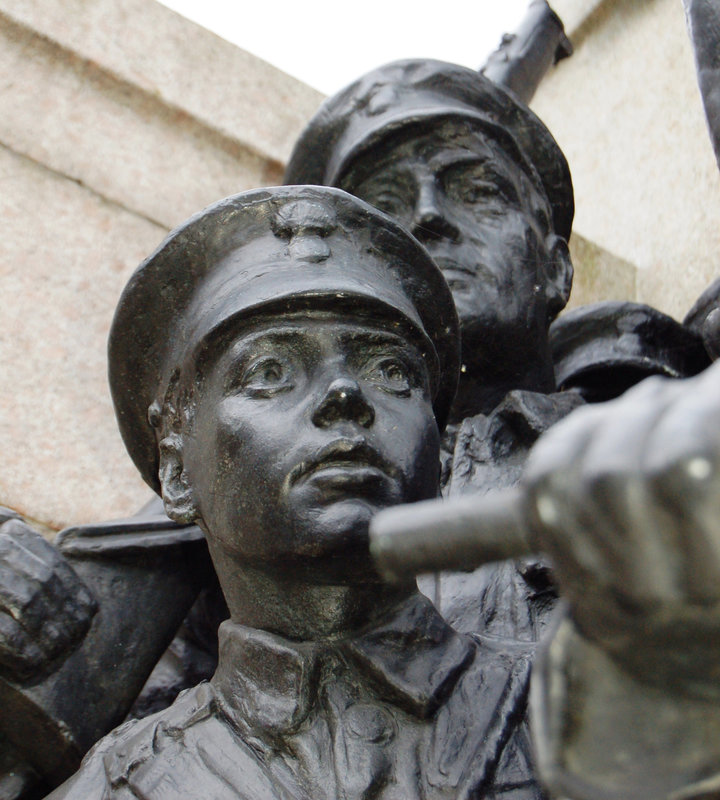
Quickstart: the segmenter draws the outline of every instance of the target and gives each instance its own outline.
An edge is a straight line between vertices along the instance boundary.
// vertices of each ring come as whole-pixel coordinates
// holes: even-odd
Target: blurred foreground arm
[[[534,669],[532,711],[541,775],[558,795],[576,798],[706,798],[720,796],[720,364],[697,377],[683,382],[651,379],[612,403],[583,408],[544,435],[531,454],[521,492],[507,497],[508,540],[502,545],[502,498],[493,498],[491,537],[486,560],[540,550],[551,556],[567,609]],[[481,499],[475,511],[477,527],[484,524]],[[453,518],[453,505],[445,505],[446,518]],[[477,547],[476,564],[483,559]]]
[[[539,546],[551,556],[569,610],[535,668],[532,708],[541,772],[557,792],[579,797],[638,798],[716,797],[720,791],[720,370],[715,366],[693,380],[673,382],[651,379],[608,406],[587,408],[550,432],[532,452],[525,478],[528,514]]]

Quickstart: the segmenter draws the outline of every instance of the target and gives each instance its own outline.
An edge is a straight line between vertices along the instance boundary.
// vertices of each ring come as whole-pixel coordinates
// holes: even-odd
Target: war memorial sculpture
[[[519,479],[528,451],[540,434],[583,402],[582,394],[557,391],[549,327],[569,299],[573,272],[568,250],[574,207],[571,174],[562,152],[543,123],[505,88],[465,67],[426,59],[395,62],[372,71],[324,103],[297,142],[285,175],[287,183],[315,183],[340,187],[381,209],[406,226],[427,249],[449,282],[461,324],[462,369],[443,444],[443,492],[445,496],[485,492],[514,484]],[[634,304],[631,312],[633,338],[617,324],[619,314],[603,304],[573,339],[574,373],[583,375],[587,384],[602,364],[602,384],[618,393],[649,374],[666,374],[676,377],[696,374],[710,363],[699,336],[657,311]],[[454,627],[522,640],[536,640],[546,623],[557,593],[545,562],[525,559],[482,569],[474,575],[442,575],[423,581],[423,587]],[[599,334],[606,317],[612,317],[612,333]]]
[[[439,436],[458,373],[457,334],[452,298],[426,251],[390,219],[338,190],[289,187],[245,193],[211,207],[174,232],[136,272],[119,304],[110,343],[111,379],[121,430],[135,463],[178,521],[196,520],[204,529],[232,616],[221,628],[220,666],[214,677],[154,717],[128,723],[95,747],[76,776],[52,797],[463,797],[544,797],[533,776],[527,727],[517,704],[524,698],[533,647],[455,632],[410,581],[384,584],[367,553],[367,525],[377,509],[438,494]],[[566,782],[607,775],[609,796],[657,796],[713,777],[716,730],[714,671],[715,561],[708,561],[713,503],[710,456],[717,447],[716,370],[697,386],[645,384],[613,410],[598,406],[569,420],[535,452],[527,487],[543,549],[552,553],[570,607],[539,672],[550,680],[566,662],[574,679],[562,694],[547,691],[539,725],[564,738],[565,699],[582,708],[586,736],[613,742],[634,760],[613,762],[613,750],[575,749],[587,772]],[[636,490],[654,492],[653,521],[639,526]],[[693,540],[684,560],[664,537],[681,528]],[[628,733],[639,719],[651,728],[641,741]],[[661,732],[672,751],[645,748]],[[610,554],[604,549],[610,530],[616,535]]]
[[[186,598],[194,595],[204,570],[198,569],[189,574],[181,568],[183,553],[190,550],[195,564],[202,554],[197,550],[202,541],[192,541],[194,527],[174,532],[166,528],[168,521],[156,516],[151,519],[130,520],[69,531],[61,537],[60,549],[93,583],[101,571],[99,593],[108,596],[84,645],[63,663],[62,694],[85,697],[85,703],[57,704],[58,689],[53,681],[32,687],[32,704],[50,711],[53,736],[41,725],[36,735],[29,738],[10,730],[26,749],[32,741],[32,760],[51,783],[62,777],[65,769],[104,731],[122,719],[152,665],[180,621],[175,615],[188,605]],[[222,603],[209,591],[210,603],[203,602],[203,613],[208,606],[217,613],[194,615],[190,634],[181,643],[183,659],[188,653],[180,677],[186,687],[213,673],[215,629],[223,617]],[[539,584],[530,590],[544,609],[553,592],[547,590],[546,569],[523,571]],[[558,170],[567,174],[562,190],[565,198],[572,196],[568,170],[561,153],[539,121],[534,122],[545,146],[551,146],[560,159]],[[490,617],[495,604],[491,596],[484,603],[458,603],[456,607],[471,616],[466,625],[472,630],[480,628],[476,609],[487,609]],[[525,451],[544,423],[534,424],[543,413],[542,407],[537,413],[531,408],[531,425],[519,424]],[[138,587],[155,598],[156,607],[166,609],[149,620],[144,617]],[[465,70],[482,85],[477,99],[492,97],[492,82]],[[121,668],[108,669],[120,648],[133,657],[124,659]],[[483,313],[482,303],[484,276],[478,276],[477,314]],[[505,94],[499,93],[509,110],[525,108]],[[138,557],[162,563],[163,570],[138,564]],[[155,686],[149,702],[140,707],[140,713],[157,706]],[[526,582],[511,565],[510,571],[524,593]],[[493,472],[502,474],[505,464],[497,468],[492,462],[485,471],[489,480]],[[525,630],[527,613],[518,602],[520,625]],[[578,401],[569,396],[558,401],[572,408]],[[108,593],[107,587],[116,585],[122,581],[124,591]],[[104,675],[101,681],[87,679],[89,670]],[[129,578],[128,559],[141,574]],[[122,636],[115,628],[115,618],[123,620]],[[515,477],[522,459],[519,455],[512,468]],[[556,23],[550,47],[554,49],[558,31]],[[532,300],[532,296],[518,300],[517,307]],[[529,635],[534,639],[536,626],[533,622]],[[431,586],[425,589],[434,597],[437,593]],[[488,374],[488,385],[495,381],[493,374]],[[26,691],[19,696],[23,704],[27,698]],[[512,604],[505,616],[515,614]],[[523,386],[523,375],[518,376],[518,385]],[[533,285],[526,280],[524,292]],[[529,217],[529,225],[535,225],[535,218]],[[494,393],[503,395],[505,386]],[[546,361],[541,369],[548,374]],[[177,681],[169,687],[177,691]],[[5,698],[6,704],[18,698]],[[479,384],[473,373],[472,384]],[[503,581],[496,582],[503,592]]]
[[[444,575],[421,583],[443,614],[440,618],[417,594],[409,577],[397,588],[381,583],[366,554],[366,517],[359,534],[364,546],[346,551],[357,570],[350,588],[337,589],[345,559],[316,560],[299,582],[287,565],[272,577],[210,543],[233,617],[224,627],[225,656],[209,688],[195,689],[161,718],[137,723],[104,742],[59,797],[115,796],[341,797],[541,797],[526,725],[529,667],[536,641],[547,629],[557,585],[540,551],[552,553],[570,609],[536,668],[537,743],[543,774],[553,788],[572,797],[712,797],[716,770],[714,698],[711,530],[713,417],[707,377],[694,405],[679,389],[646,388],[603,422],[607,411],[560,429],[539,451],[522,505],[539,539],[495,553],[524,558],[484,567],[470,576]],[[328,101],[298,143],[287,180],[334,184],[374,204],[411,230],[444,272],[460,315],[462,362],[459,397],[450,408],[450,392],[436,394],[435,418],[453,420],[442,440],[440,481],[449,496],[514,485],[537,437],[583,401],[575,392],[556,394],[548,327],[569,294],[571,271],[566,245],[572,219],[572,189],[565,159],[541,122],[509,93],[468,69],[416,60],[385,66]],[[334,339],[335,355],[351,361],[351,341],[381,343],[383,335],[359,333],[372,308],[383,310],[369,327],[391,328],[409,350],[425,335],[422,365],[438,342],[432,316],[448,310],[447,295],[417,244],[388,220],[331,191],[286,189],[220,203],[182,228],[145,264],[146,275],[171,274],[184,247],[197,293],[187,318],[203,322],[202,302],[216,309],[222,330],[206,342],[221,363],[228,337],[288,315],[288,341],[327,341],[322,324],[354,332]],[[62,559],[80,554],[116,562],[106,588],[123,575],[123,591],[112,601],[126,623],[127,673],[88,716],[86,748],[128,706],[207,575],[203,542],[192,521],[209,524],[174,481],[184,473],[166,469],[169,507],[181,528],[159,518],[135,539],[122,524],[66,535],[59,552],[43,547],[53,577],[23,638],[7,634],[0,655],[20,699],[56,699],[26,692],[23,678],[71,673],[78,693],[108,662],[102,591],[91,597]],[[437,474],[411,497],[383,495],[376,475],[389,465],[359,442],[349,443],[348,458],[327,454],[339,492],[327,508],[358,505],[352,491],[379,491],[375,507],[435,496]],[[269,288],[249,314],[242,307],[248,273],[283,242],[273,266],[293,266],[295,300],[276,306]],[[362,401],[342,387],[312,424],[313,436],[347,424],[376,432],[377,407]],[[176,395],[179,374],[161,376],[171,389],[149,412],[157,431],[170,423],[167,452],[187,419]],[[369,247],[375,257],[358,304],[348,304],[333,282],[354,253],[366,262]],[[593,439],[592,426],[614,429],[615,443],[636,442],[622,466],[598,445],[595,462],[577,453],[577,440]],[[709,363],[698,356],[711,297],[696,334],[661,328],[686,347],[670,368],[690,375]],[[661,434],[643,421],[665,406],[676,409],[668,435],[679,443],[663,462]],[[676,537],[689,518],[687,553],[657,546],[657,529]],[[436,287],[433,312],[428,317],[419,285],[409,263]],[[35,764],[39,771],[69,743],[49,737]],[[554,525],[537,518],[540,496],[565,513]],[[614,541],[613,558],[583,562],[595,542]],[[30,532],[11,520],[6,538],[36,546]],[[637,495],[658,506],[651,525],[640,522]],[[686,409],[704,426],[702,441],[680,424]],[[110,364],[116,378],[131,347],[114,348]],[[651,371],[666,372],[673,346],[659,350]],[[687,579],[700,561],[708,574],[696,592]],[[256,446],[282,448],[283,425]],[[311,290],[302,284],[324,266],[327,282]],[[191,325],[181,333],[187,347],[206,338]],[[252,398],[259,404],[287,393],[266,388]],[[116,390],[147,400],[132,379]],[[46,775],[51,784],[62,777],[57,755]],[[205,745],[207,730],[219,732],[219,750]],[[149,599],[164,594],[155,616],[146,614]],[[250,221],[264,203],[273,209],[261,223]],[[386,271],[401,270],[389,299]],[[592,480],[606,466],[617,482]],[[61,720],[68,709],[55,705],[48,717]],[[239,307],[221,322],[224,301]],[[237,759],[243,757],[250,779],[238,773]],[[224,766],[218,759],[227,746],[234,754]],[[366,242],[359,218],[376,234]],[[276,663],[264,685],[259,671]],[[203,622],[213,640],[213,617]],[[245,590],[232,582],[244,573]],[[277,380],[274,366],[262,380]]]

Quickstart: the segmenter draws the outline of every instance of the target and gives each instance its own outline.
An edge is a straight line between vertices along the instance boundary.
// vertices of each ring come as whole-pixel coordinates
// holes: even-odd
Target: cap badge
[[[328,259],[332,253],[326,239],[339,227],[335,211],[317,202],[300,200],[282,206],[271,221],[271,229],[276,237],[288,242],[287,254],[295,260],[313,263],[319,263]]]

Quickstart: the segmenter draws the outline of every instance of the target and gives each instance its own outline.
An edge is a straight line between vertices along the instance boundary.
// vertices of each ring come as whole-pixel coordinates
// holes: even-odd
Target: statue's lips
[[[287,484],[292,485],[311,480],[323,482],[340,483],[376,482],[379,478],[394,478],[398,471],[361,437],[358,438],[337,440],[323,447],[309,458],[292,469],[288,477]]]
[[[497,302],[500,291],[497,277],[484,263],[476,263],[470,267],[441,256],[434,257],[451,291],[461,321],[477,316],[478,310],[481,304],[489,305]]]
[[[448,273],[456,273],[459,275],[474,276],[483,269],[480,266],[468,267],[450,259],[439,257],[435,259],[443,274]]]
[[[471,267],[463,265],[452,259],[439,256],[433,256],[448,284],[454,281],[466,283],[474,282],[481,278],[488,278],[492,273],[482,264],[476,264]]]

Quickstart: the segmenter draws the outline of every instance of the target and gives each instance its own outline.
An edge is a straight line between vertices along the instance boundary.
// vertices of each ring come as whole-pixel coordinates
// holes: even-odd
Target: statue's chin
[[[211,549],[222,553],[239,567],[251,568],[279,577],[310,581],[317,584],[360,583],[378,580],[369,553],[369,522],[382,507],[364,499],[352,498],[304,509],[290,519],[270,537],[252,544],[247,538],[243,541],[216,541]]]
[[[360,548],[368,548],[369,537],[368,532],[370,520],[380,508],[365,499],[352,498],[334,502],[322,507],[309,510],[295,526],[293,555],[302,558],[321,558],[341,556],[347,550],[356,551]]]

